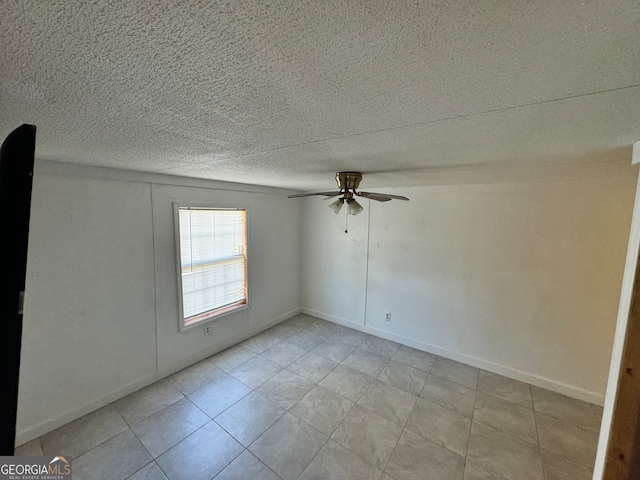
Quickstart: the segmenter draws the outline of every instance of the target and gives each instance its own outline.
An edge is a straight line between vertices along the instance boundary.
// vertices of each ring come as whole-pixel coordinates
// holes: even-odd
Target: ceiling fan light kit
[[[354,199],[350,199],[347,203],[347,213],[352,215],[356,215],[362,212],[363,211],[363,207]]]
[[[329,207],[334,213],[338,214],[342,208],[342,207],[344,203],[344,199],[340,198],[329,205]]]
[[[329,197],[340,196],[337,200],[330,204],[329,207],[334,213],[338,214],[346,202],[347,206],[347,214],[356,215],[362,212],[363,208],[353,196],[357,196],[383,202],[389,201],[395,199],[408,201],[409,199],[403,196],[370,192],[359,192],[357,189],[362,179],[362,174],[359,172],[338,172],[335,177],[339,190],[335,191],[314,192],[288,195],[288,198],[294,198],[319,195]]]

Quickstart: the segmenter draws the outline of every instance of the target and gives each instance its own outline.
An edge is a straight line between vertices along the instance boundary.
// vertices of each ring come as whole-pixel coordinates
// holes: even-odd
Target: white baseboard
[[[302,308],[295,308],[262,325],[256,330],[249,333],[241,338],[226,345],[204,350],[168,368],[151,373],[114,391],[86,403],[79,407],[73,408],[41,423],[22,429],[16,433],[16,447],[24,444],[83,416],[105,406],[138,390],[158,381],[211,356],[275,325],[300,313]]]
[[[305,307],[301,308],[302,313],[335,323],[346,326],[363,331],[367,328],[363,323],[356,322],[337,316],[316,310]]]
[[[247,338],[262,332],[302,312],[302,308],[298,307],[287,312],[266,323],[262,324],[251,330],[251,334]]]
[[[303,307],[301,312],[313,316],[383,338],[397,342],[401,344],[479,368],[542,388],[574,398],[598,405],[604,405],[604,395],[599,393],[583,389],[576,386],[560,382],[535,374],[512,368],[489,361],[421,342],[386,331],[313,309]]]

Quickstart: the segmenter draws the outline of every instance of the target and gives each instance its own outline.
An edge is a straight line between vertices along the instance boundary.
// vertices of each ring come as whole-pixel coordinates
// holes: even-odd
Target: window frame
[[[249,210],[246,205],[227,205],[223,207],[214,206],[209,203],[205,204],[195,202],[183,203],[173,202],[174,218],[174,226],[176,266],[178,314],[178,320],[179,332],[183,332],[189,330],[202,326],[249,308],[249,249]],[[187,318],[198,319],[185,325],[183,298],[182,267],[181,260],[180,227],[179,213],[180,209],[190,209],[231,210],[235,211],[239,210],[243,210],[245,215],[245,242],[244,247],[245,269],[245,302],[233,304],[193,316]]]

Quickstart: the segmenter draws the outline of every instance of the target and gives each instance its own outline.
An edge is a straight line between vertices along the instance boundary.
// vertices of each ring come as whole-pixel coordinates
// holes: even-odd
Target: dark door
[[[634,284],[625,336],[621,365],[618,374],[618,385],[610,428],[606,460],[603,479],[608,480],[636,480],[640,478],[640,350],[638,346],[640,342],[640,256],[636,265]]]
[[[22,329],[22,308],[25,284],[28,238],[36,127],[31,125],[22,125],[9,135],[0,148],[0,229],[3,246],[0,274],[0,317],[2,324],[0,338],[0,433],[0,455],[13,455],[14,449],[19,372]]]

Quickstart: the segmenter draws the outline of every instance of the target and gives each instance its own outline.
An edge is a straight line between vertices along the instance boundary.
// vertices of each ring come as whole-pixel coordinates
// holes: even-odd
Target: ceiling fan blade
[[[294,198],[310,196],[319,195],[323,195],[328,197],[337,196],[341,194],[343,192],[337,191],[328,191],[326,192],[314,192],[308,193],[292,194],[287,196],[287,198]]]
[[[371,200],[374,200],[382,202],[390,201],[392,199],[385,196],[364,192],[360,192],[356,195],[358,195],[362,197],[367,198]]]
[[[395,199],[409,201],[407,197],[396,195],[379,193],[369,192],[357,192],[356,194],[363,197],[368,198],[375,200],[382,201],[388,201],[392,199]]]

